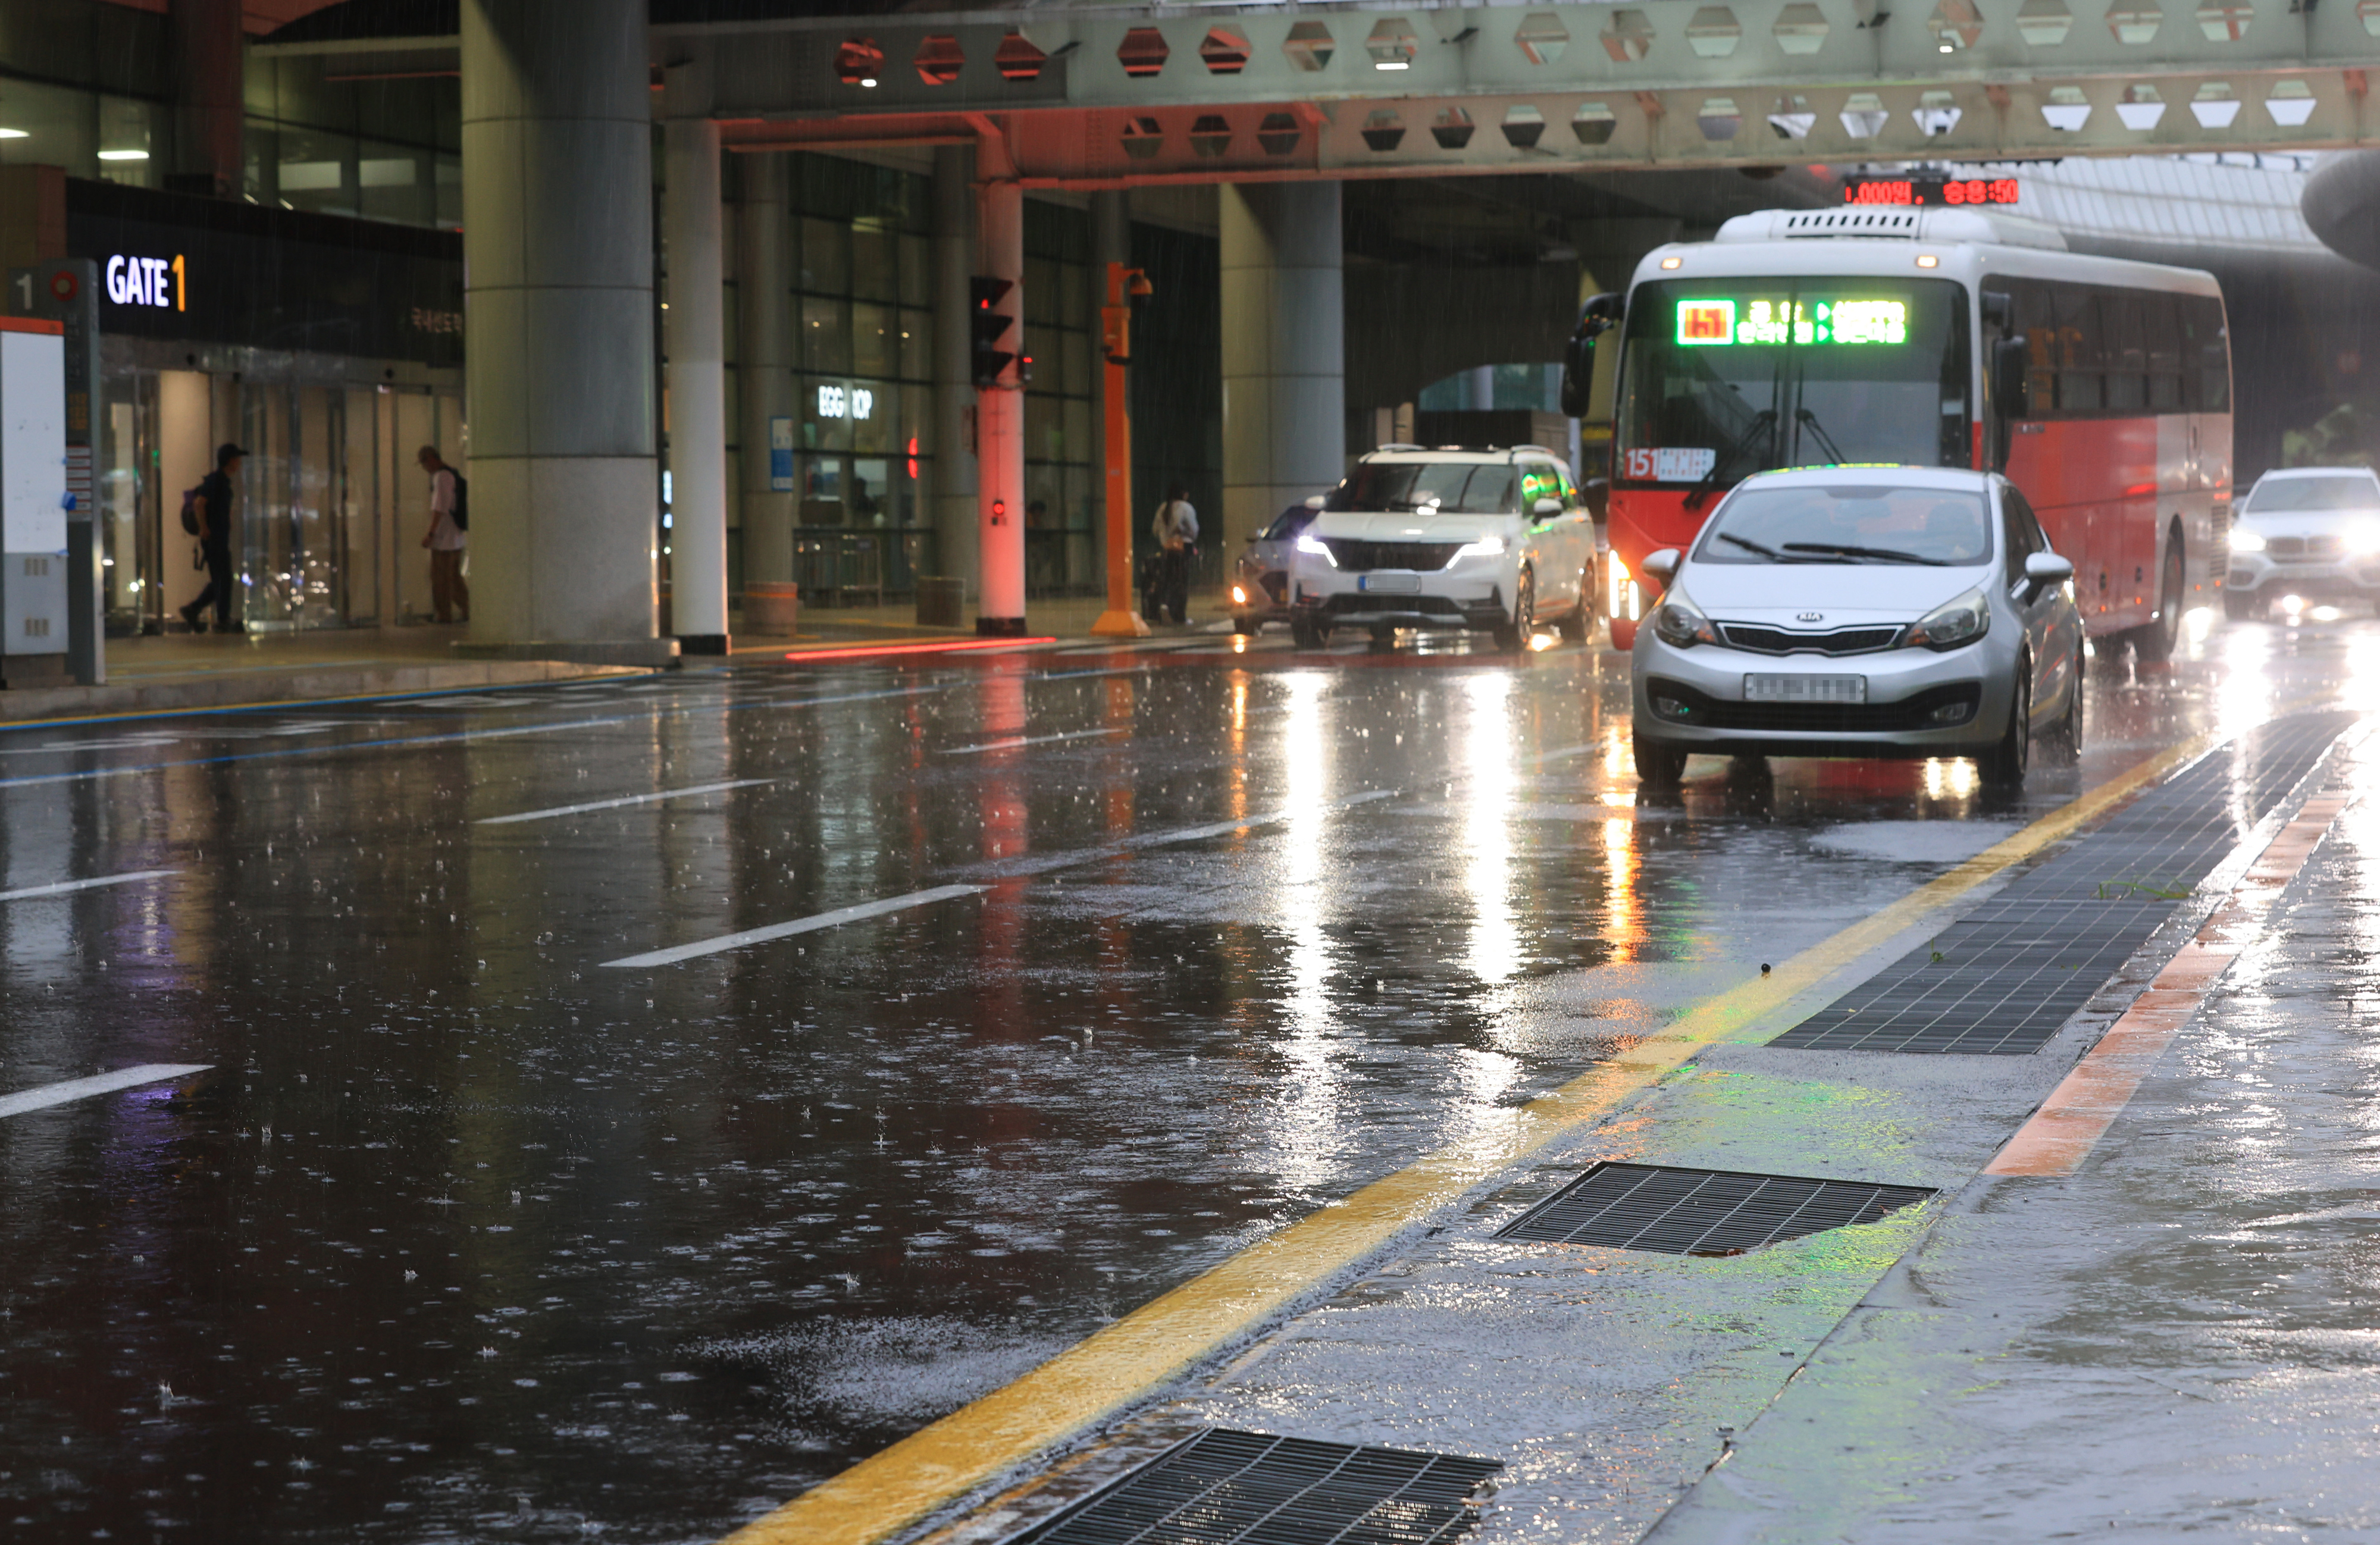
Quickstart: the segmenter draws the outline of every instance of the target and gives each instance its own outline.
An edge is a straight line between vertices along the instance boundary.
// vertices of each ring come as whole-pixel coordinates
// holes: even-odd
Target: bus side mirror
[[[1994,451],[1991,459],[1993,470],[2005,470],[2011,456],[2015,423],[2032,416],[2028,395],[2028,338],[2021,334],[2001,338],[1991,347],[1991,387],[1995,404]]]
[[[1589,410],[1594,371],[1594,354],[1597,338],[1618,323],[1624,314],[1624,296],[1608,292],[1591,297],[1582,308],[1575,328],[1565,347],[1560,397],[1561,409],[1566,417],[1585,418]]]

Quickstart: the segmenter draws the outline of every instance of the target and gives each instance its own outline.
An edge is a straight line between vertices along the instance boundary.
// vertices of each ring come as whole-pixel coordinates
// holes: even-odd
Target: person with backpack
[[[430,551],[433,612],[438,624],[469,620],[469,594],[463,569],[468,518],[467,481],[443,459],[435,445],[423,445],[419,452],[419,464],[431,477],[431,525],[420,544]]]
[[[212,604],[218,632],[244,631],[242,625],[232,620],[232,605],[235,594],[230,547],[235,486],[246,452],[235,444],[225,443],[217,448],[213,471],[184,495],[183,522],[186,530],[199,539],[200,558],[209,576],[208,585],[191,603],[180,609],[180,614],[194,633],[206,630],[200,615]]]
[[[1188,500],[1188,488],[1177,486],[1155,514],[1150,531],[1159,547],[1157,578],[1153,597],[1158,613],[1144,613],[1152,621],[1162,620],[1159,614],[1169,613],[1174,625],[1186,624],[1188,595],[1196,556],[1198,527],[1196,512]]]

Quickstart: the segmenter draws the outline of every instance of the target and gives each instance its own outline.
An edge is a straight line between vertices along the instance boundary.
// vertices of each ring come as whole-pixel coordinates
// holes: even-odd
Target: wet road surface
[[[7,1203],[0,1221],[0,1513],[23,1539],[709,1539],[1046,1358],[1114,1316],[1625,1047],[1676,1010],[1809,946],[2176,739],[2252,725],[2286,704],[2364,706],[2380,627],[2217,627],[2167,671],[2098,665],[2082,766],[2037,769],[2022,800],[1986,801],[1965,764],[1695,763],[1682,797],[1640,804],[1626,752],[1626,660],[1568,647],[1528,657],[1169,646],[734,670],[650,680],[0,733],[0,1096],[138,1064],[210,1064],[211,1072],[0,1117]]]

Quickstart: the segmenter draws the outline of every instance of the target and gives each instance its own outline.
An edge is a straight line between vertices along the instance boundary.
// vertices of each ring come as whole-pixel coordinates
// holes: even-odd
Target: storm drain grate
[[[1929,1188],[1796,1177],[1605,1162],[1591,1170],[1498,1232],[1499,1238],[1610,1247],[1682,1255],[1722,1256],[1854,1223],[1865,1223],[1935,1195]]]
[[[2085,837],[2022,875],[1977,910],[1768,1044],[1778,1049],[2015,1055],[2036,1052],[2097,994],[2196,886],[2314,765],[2352,715],[2324,712],[2275,720],[2135,800]]]
[[[1491,1460],[1297,1439],[1218,1429],[1202,1432],[1047,1522],[1012,1538],[1007,1545],[1439,1545],[1467,1534],[1478,1523],[1477,1491],[1503,1466]]]

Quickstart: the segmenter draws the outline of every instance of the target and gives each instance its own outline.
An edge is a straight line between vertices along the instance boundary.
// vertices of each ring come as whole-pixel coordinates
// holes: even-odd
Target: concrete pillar
[[[977,632],[989,636],[1022,636],[1026,628],[1024,506],[1024,391],[1013,361],[997,382],[977,393],[979,597]],[[1024,201],[1022,184],[1010,176],[983,180],[979,188],[978,274],[1012,283],[994,309],[1017,319],[1002,342],[1012,354],[1023,353]]]
[[[176,187],[220,197],[237,196],[243,189],[245,114],[243,0],[170,0],[169,19],[175,52],[174,72],[178,125],[176,153],[169,166]]]
[[[1090,255],[1087,282],[1090,293],[1085,314],[1094,319],[1094,336],[1097,340],[1097,320],[1108,301],[1108,271],[1110,263],[1132,264],[1128,194],[1119,191],[1092,193],[1089,198]],[[1106,574],[1107,535],[1104,503],[1094,505],[1092,574]],[[1107,372],[1095,359],[1094,424],[1105,424]],[[1146,491],[1135,489],[1135,502],[1155,503],[1144,497]]]
[[[935,423],[933,510],[939,575],[976,582],[978,568],[977,463],[972,429],[976,395],[970,370],[969,278],[974,272],[976,219],[972,149],[964,145],[937,147],[934,152],[933,226]]]
[[[663,231],[670,304],[664,317],[672,483],[670,532],[673,628],[686,653],[727,653],[726,501],[720,132],[715,119],[674,116],[666,123]]]
[[[754,153],[741,161],[743,196],[738,232],[739,365],[743,424],[740,516],[745,575],[748,580],[786,582],[795,579],[792,531],[796,520],[797,494],[771,490],[771,420],[793,417],[792,338],[788,257],[790,160],[783,153]]]
[[[650,125],[646,6],[638,0],[462,0],[461,42],[466,284],[467,408],[471,425],[473,645],[492,649],[567,642],[578,656],[643,660],[654,656],[657,550]]]
[[[1208,522],[1202,544],[1231,554],[1285,505],[1329,488],[1343,475],[1345,466],[1344,352],[1340,185],[1335,182],[1286,182],[1220,188],[1223,505],[1220,528]]]

